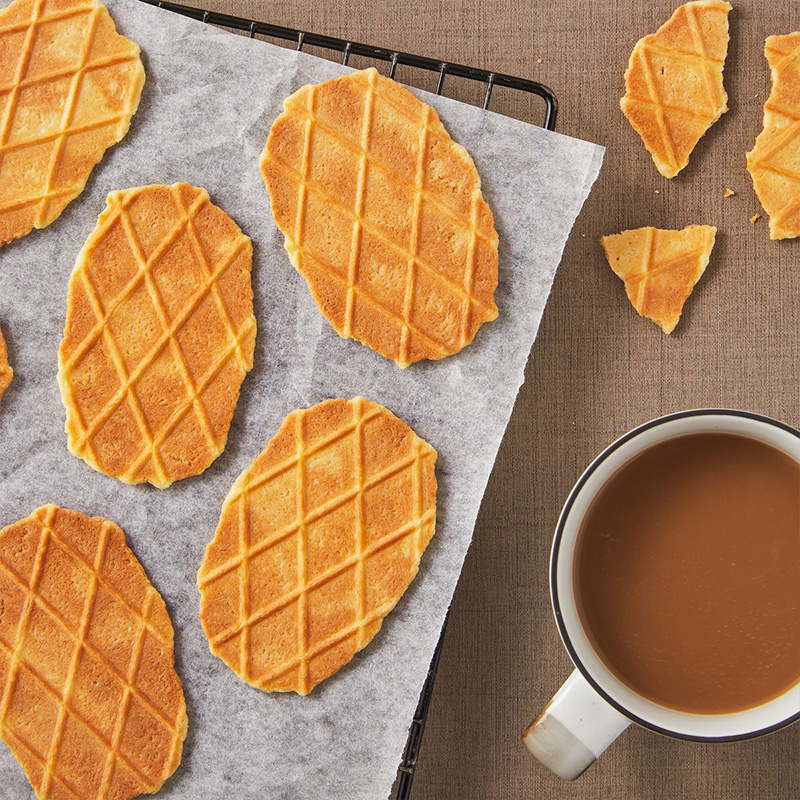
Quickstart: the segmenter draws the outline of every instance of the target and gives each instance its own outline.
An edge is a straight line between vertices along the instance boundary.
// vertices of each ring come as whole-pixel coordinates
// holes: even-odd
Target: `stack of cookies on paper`
[[[400,367],[457,354],[473,341],[484,323],[497,318],[498,237],[473,159],[446,131],[434,110],[402,86],[371,69],[296,90],[270,130],[260,163],[274,218],[290,256],[322,314],[342,338],[354,338]],[[436,523],[436,450],[405,422],[375,401],[331,399],[292,412],[230,491],[198,575],[202,624],[211,648],[241,679],[263,690],[307,694],[367,646],[416,576]],[[224,450],[243,381],[252,367],[257,329],[253,305],[251,240],[202,188],[179,182],[111,190],[70,276],[58,374],[69,450],[99,472],[129,484],[149,483],[160,489],[203,472]],[[174,632],[165,605],[114,522],[48,504],[0,531],[0,734],[20,763],[38,797],[126,798],[157,791],[180,764],[188,724],[183,689],[174,665]],[[54,222],[81,190],[106,150],[126,136],[146,79],[138,45],[119,34],[99,0],[16,0],[0,13],[0,78],[5,102],[0,108],[0,246]],[[0,396],[12,378],[4,341],[0,333]]]

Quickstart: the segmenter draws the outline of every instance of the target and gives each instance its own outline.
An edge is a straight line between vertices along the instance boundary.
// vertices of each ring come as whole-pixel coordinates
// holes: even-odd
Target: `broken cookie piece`
[[[600,238],[610,267],[624,282],[629,300],[640,315],[647,317],[658,324],[666,334],[671,333],[679,321],[683,306],[708,264],[716,233],[715,226],[691,225],[681,230],[664,230],[648,227],[625,231]]]
[[[756,193],[764,209],[769,214],[770,239],[794,238],[800,235],[800,60],[800,31],[785,35],[768,37],[765,44],[765,54],[772,73],[772,91],[764,106],[763,130],[757,138],[753,150],[747,153],[747,168],[752,177]]]
[[[703,135],[727,109],[727,95],[723,86],[723,70],[729,39],[727,15],[732,5],[722,0],[700,0],[682,5],[656,33],[645,36],[634,46],[625,75],[626,92],[620,102],[621,109],[651,154],[657,169],[664,177],[672,178],[687,165],[692,150]]]

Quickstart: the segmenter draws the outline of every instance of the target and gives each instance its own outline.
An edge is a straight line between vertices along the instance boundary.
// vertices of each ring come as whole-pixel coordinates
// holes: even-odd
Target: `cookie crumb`
[[[725,188],[723,195],[723,197],[728,198],[734,196],[735,194],[734,190],[733,190],[729,188]]]
[[[750,222],[751,224],[755,224],[756,223],[758,219],[760,219],[762,215],[760,213],[756,213],[753,217],[750,218]]]
[[[536,63],[539,64],[543,63],[543,59],[540,57],[536,59]]]
[[[653,191],[655,191],[655,194],[660,194],[660,190],[657,189]]]

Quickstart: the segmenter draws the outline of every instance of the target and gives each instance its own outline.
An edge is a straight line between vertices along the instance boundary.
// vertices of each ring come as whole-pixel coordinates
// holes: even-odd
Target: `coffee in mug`
[[[587,467],[568,496],[557,523],[550,560],[550,589],[556,625],[576,669],[522,735],[524,743],[542,763],[561,777],[575,779],[633,722],[660,733],[691,741],[732,742],[767,734],[800,720],[800,431],[779,420],[736,409],[694,409],[651,420],[614,441]]]
[[[800,465],[785,453],[755,438],[728,433],[709,432],[684,435],[654,444],[620,467],[599,491],[583,519],[577,542],[574,583],[580,621],[597,654],[617,677],[638,694],[660,705],[695,714],[726,714],[757,706],[787,692],[800,678]]]

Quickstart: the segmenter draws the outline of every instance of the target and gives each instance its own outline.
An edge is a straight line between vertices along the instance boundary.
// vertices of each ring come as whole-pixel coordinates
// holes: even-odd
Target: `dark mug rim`
[[[589,465],[573,487],[560,513],[556,528],[551,552],[549,580],[552,606],[560,636],[574,665],[590,685],[607,703],[636,724],[660,734],[686,741],[720,743],[748,740],[772,733],[800,720],[800,711],[779,722],[767,727],[739,734],[712,737],[680,733],[657,725],[640,717],[626,708],[609,695],[596,681],[578,656],[565,625],[558,596],[557,569],[561,542],[566,522],[577,497],[591,476],[609,456],[626,443],[646,431],[672,421],[693,417],[714,416],[738,417],[765,423],[778,428],[800,439],[800,431],[785,423],[761,414],[743,410],[720,408],[688,410],[669,414],[649,421],[632,429],[605,448]]]

